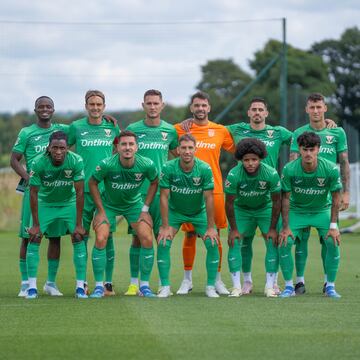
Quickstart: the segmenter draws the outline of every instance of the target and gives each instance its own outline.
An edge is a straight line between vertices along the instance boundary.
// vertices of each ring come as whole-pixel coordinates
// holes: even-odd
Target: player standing
[[[86,231],[84,239],[87,248],[90,227],[96,207],[90,194],[88,182],[96,167],[102,160],[112,155],[113,149],[113,141],[119,135],[120,131],[118,126],[104,118],[105,102],[105,96],[100,90],[88,90],[85,95],[85,105],[88,115],[81,119],[74,121],[69,128],[69,146],[75,145],[75,151],[83,158],[84,162],[85,181],[84,196],[83,225]],[[112,235],[111,233],[107,241],[106,252],[105,285],[105,295],[115,295],[113,288],[112,280],[115,258],[114,244]]]
[[[94,291],[90,296],[94,298],[100,298],[104,296],[103,280],[106,263],[106,253],[105,248],[109,234],[116,230],[116,216],[123,215],[132,229],[134,229],[141,243],[140,256],[140,295],[147,297],[155,297],[149,286],[149,281],[154,259],[154,252],[152,244],[152,219],[148,212],[151,203],[156,193],[158,184],[158,175],[155,164],[151,160],[136,153],[138,147],[135,134],[129,131],[123,131],[118,138],[117,147],[118,153],[101,161],[90,179],[89,184],[90,191],[97,209],[93,222],[96,238],[92,254],[92,262],[96,285]],[[144,203],[141,196],[141,187],[146,178],[151,182]],[[104,192],[100,194],[98,184],[104,181]]]
[[[126,129],[133,132],[137,135],[138,149],[137,154],[150,158],[153,161],[159,174],[163,165],[168,159],[169,151],[177,149],[177,133],[174,126],[161,119],[161,112],[165,105],[163,101],[162,93],[158,90],[152,89],[145,91],[142,106],[145,113],[145,118],[129,125]],[[138,281],[139,269],[140,242],[135,234],[129,252],[131,278],[129,287],[125,295],[136,295],[139,290],[139,285]],[[153,231],[156,239],[158,235],[161,222],[160,205],[160,191],[159,188],[150,206],[149,211],[153,221]],[[150,183],[146,178],[141,188],[142,197],[144,202],[146,197]]]
[[[262,161],[267,155],[265,144],[257,139],[247,138],[240,141],[236,147],[235,158],[240,161],[237,166],[230,170],[225,183],[226,202],[225,203],[227,216],[230,226],[228,238],[229,249],[228,256],[229,268],[232,276],[233,286],[230,296],[235,297],[242,295],[240,276],[241,262],[242,258],[240,247],[241,239],[255,232],[258,225],[264,237],[266,248],[265,264],[266,274],[266,282],[264,294],[268,297],[276,297],[277,295],[274,289],[275,276],[278,269],[277,226],[281,208],[281,194],[280,179],[276,170]]]
[[[236,150],[231,136],[227,129],[222,125],[209,121],[208,115],[211,109],[209,97],[206,93],[198,91],[191,98],[191,102],[190,109],[193,115],[193,123],[189,132],[193,135],[196,140],[196,151],[195,156],[209,164],[212,170],[214,178],[214,216],[215,222],[218,232],[222,229],[227,227],[225,208],[225,204],[220,166],[219,162],[221,149],[223,149],[232,153]],[[184,278],[177,294],[186,294],[192,290],[192,269],[194,261],[196,246],[196,233],[193,226],[187,224],[181,228],[186,231],[183,244],[184,272]],[[220,271],[221,269],[222,246],[219,240],[219,248],[220,258],[217,278],[215,284],[216,291],[220,294],[230,294],[221,279]],[[179,136],[184,135],[186,132],[182,127],[180,123],[175,126]]]
[[[319,152],[319,156],[335,163],[339,162],[342,185],[342,193],[340,211],[346,210],[349,206],[350,170],[348,156],[346,135],[344,130],[340,127],[332,128],[328,128],[326,123],[325,116],[327,109],[324,97],[318,93],[314,93],[308,97],[306,105],[306,111],[309,116],[309,123],[295,130],[291,147],[290,160],[296,159],[299,155],[299,148],[297,142],[297,137],[306,131],[314,132],[320,137],[321,143]],[[310,236],[310,231],[306,228],[301,235],[302,240],[296,243],[295,255],[296,277],[296,281],[295,290],[298,295],[305,293],[305,280],[304,276],[308,250],[308,240]],[[325,260],[327,248],[324,242],[321,246],[321,253],[325,276],[323,291],[325,291],[327,280],[327,275],[325,269]]]
[[[26,298],[31,299],[37,298],[37,274],[39,262],[39,247],[43,233],[50,238],[59,238],[64,235],[71,233],[74,252],[74,262],[76,273],[76,288],[75,297],[80,298],[87,298],[84,289],[84,283],[86,271],[86,253],[85,244],[82,238],[85,232],[82,226],[82,212],[84,201],[83,195],[84,181],[83,161],[80,156],[69,151],[67,147],[67,135],[62,131],[56,131],[50,136],[48,149],[45,154],[41,155],[35,159],[31,166],[30,179],[30,199],[33,224],[29,231],[30,239],[27,249],[26,259],[29,278],[29,287]]]
[[[208,164],[194,157],[196,149],[196,140],[191,134],[185,134],[180,137],[177,151],[180,158],[169,161],[164,166],[161,173],[160,188],[161,186],[160,205],[162,222],[158,238],[158,247],[157,260],[161,284],[161,288],[157,297],[169,297],[171,294],[169,277],[170,267],[170,250],[173,238],[183,223],[190,223],[194,226],[195,232],[201,236],[207,249],[206,265],[207,271],[207,277],[206,296],[213,298],[219,297],[215,290],[215,283],[219,260],[218,244],[218,234],[215,228],[214,217],[214,206],[213,191],[214,185],[212,171]]]
[[[17,174],[28,183],[29,179],[30,167],[35,157],[42,153],[44,153],[48,145],[50,136],[54,131],[61,130],[67,132],[68,126],[63,124],[55,124],[50,121],[55,111],[53,100],[47,96],[42,96],[36,99],[34,111],[37,117],[36,123],[24,128],[19,132],[17,140],[12,149],[10,164]],[[21,240],[19,264],[22,282],[20,291],[18,296],[22,297],[26,296],[29,285],[26,260],[26,254],[29,237],[28,230],[30,226],[31,213],[30,206],[30,194],[29,187],[26,186],[23,198],[20,225],[19,236]],[[55,296],[61,296],[62,294],[58,289],[55,283],[57,271],[59,266],[60,248],[60,238],[49,238],[48,253],[48,277],[43,290],[50,295]],[[22,158],[25,158],[26,168],[25,170],[21,163]]]
[[[342,187],[339,172],[336,164],[319,156],[321,140],[315,132],[304,132],[296,139],[301,157],[289,163],[284,167],[282,175],[282,214],[283,228],[278,238],[280,259],[280,264],[285,282],[285,288],[280,297],[289,297],[295,295],[292,276],[294,264],[291,249],[295,241],[303,241],[300,236],[303,228],[316,227],[320,240],[326,246],[325,271],[327,275],[327,283],[325,291],[326,296],[337,298],[341,296],[335,291],[335,281],[339,265],[340,257],[339,247],[340,243],[340,235],[337,225],[338,214],[340,203],[340,191]]]

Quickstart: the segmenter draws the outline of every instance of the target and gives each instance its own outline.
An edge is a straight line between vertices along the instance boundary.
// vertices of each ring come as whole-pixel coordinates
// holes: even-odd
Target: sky
[[[209,60],[231,58],[245,70],[250,71],[248,64],[255,52],[262,49],[269,39],[282,40],[282,17],[287,19],[287,40],[290,45],[306,50],[314,43],[327,39],[338,39],[346,28],[360,25],[360,2],[356,0],[343,1],[289,0],[268,1],[230,0],[189,0],[175,1],[155,0],[151,1],[139,0],[124,1],[112,0],[95,1],[91,0],[61,0],[53,1],[33,0],[14,0],[3,2],[0,17],[0,112],[33,111],[35,98],[42,95],[53,97],[57,112],[78,111],[84,108],[84,93],[89,89],[99,89],[105,93],[107,110],[130,110],[140,108],[144,91],[154,88],[162,91],[165,102],[174,105],[186,105],[201,78],[201,67]]]

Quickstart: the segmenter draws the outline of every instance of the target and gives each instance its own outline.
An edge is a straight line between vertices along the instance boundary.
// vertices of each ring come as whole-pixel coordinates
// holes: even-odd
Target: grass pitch
[[[17,257],[19,242],[15,233],[0,233],[0,359],[219,359],[360,359],[360,279],[359,260],[360,246],[358,235],[343,235],[341,266],[337,282],[337,290],[343,296],[339,301],[322,296],[322,273],[319,243],[313,235],[311,241],[306,275],[307,295],[286,299],[268,299],[263,296],[264,280],[264,245],[260,238],[254,239],[254,254],[253,277],[255,288],[254,294],[235,299],[231,298],[209,299],[204,296],[205,279],[204,248],[199,239],[194,274],[194,291],[188,296],[174,296],[168,299],[149,299],[123,296],[129,282],[128,250],[131,238],[125,234],[126,226],[120,223],[119,230],[115,235],[116,263],[114,282],[117,296],[111,298],[80,300],[74,299],[74,272],[72,262],[72,250],[69,237],[63,238],[61,260],[57,283],[65,297],[54,298],[44,295],[33,301],[17,298],[20,280]],[[181,235],[178,235],[172,248],[172,288],[175,293],[182,279]],[[46,240],[43,239],[38,286],[42,287],[46,277]],[[231,283],[226,261],[227,247],[224,240],[223,279],[229,287]],[[151,284],[153,289],[157,289],[158,279],[155,265]],[[89,266],[89,282],[93,283]]]

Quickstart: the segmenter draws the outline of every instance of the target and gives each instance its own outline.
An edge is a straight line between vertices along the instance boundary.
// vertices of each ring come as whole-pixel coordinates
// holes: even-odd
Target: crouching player
[[[85,231],[82,225],[82,213],[84,201],[84,175],[82,158],[78,155],[68,151],[66,134],[61,131],[56,131],[49,137],[49,145],[46,152],[36,158],[32,164],[30,175],[30,201],[33,224],[29,230],[30,240],[27,250],[26,258],[29,277],[29,288],[26,298],[33,299],[37,297],[37,286],[36,282],[39,262],[39,246],[43,234],[50,238],[59,238],[64,235],[70,233],[72,238],[74,253],[73,257],[76,274],[76,290],[75,297],[80,298],[87,298],[84,289],[84,284],[86,268],[86,250],[83,238]]]
[[[207,253],[206,261],[207,277],[206,296],[213,298],[219,297],[215,290],[215,283],[219,261],[218,240],[218,234],[215,228],[213,195],[214,183],[212,172],[208,164],[194,157],[196,149],[196,140],[191,134],[185,134],[179,138],[179,144],[177,150],[179,158],[166,162],[162,169],[160,184],[160,207],[162,222],[158,237],[158,248],[157,259],[161,286],[158,297],[168,298],[171,294],[169,277],[170,267],[170,250],[173,238],[183,223],[191,223],[194,227],[196,232],[203,238]]]
[[[94,276],[96,284],[94,291],[89,297],[100,298],[104,296],[104,274],[106,263],[106,246],[109,235],[116,230],[116,216],[123,215],[138,237],[141,243],[140,256],[140,291],[139,295],[147,297],[155,297],[149,286],[149,282],[154,260],[154,252],[152,242],[152,219],[148,212],[151,203],[156,193],[158,185],[158,173],[152,160],[136,154],[138,147],[135,133],[128,131],[122,131],[118,138],[117,147],[118,153],[101,161],[89,181],[89,188],[97,209],[93,222],[96,238],[92,254],[92,261]],[[151,182],[143,204],[141,193],[141,186],[146,178]],[[98,184],[104,181],[104,192],[100,195]]]
[[[320,242],[325,244],[326,248],[325,265],[325,271],[328,277],[325,295],[334,298],[341,297],[335,290],[335,281],[339,265],[340,255],[339,247],[340,243],[340,235],[337,225],[338,214],[340,205],[340,191],[342,187],[338,168],[334,163],[318,156],[321,142],[320,137],[312,132],[305,132],[297,138],[300,153],[300,157],[284,166],[282,177],[282,211],[283,227],[278,240],[279,244],[280,264],[286,286],[280,297],[289,297],[295,295],[292,276],[294,265],[291,250],[294,241],[302,241],[301,236],[302,230],[308,227],[316,227],[320,238]]]
[[[279,264],[278,253],[276,246],[277,238],[277,225],[281,208],[280,178],[276,170],[270,166],[260,161],[267,156],[265,144],[260,140],[252,138],[246,138],[237,143],[235,157],[239,162],[228,174],[225,184],[226,199],[225,204],[226,212],[230,226],[228,238],[229,249],[228,256],[228,262],[233,284],[233,288],[229,296],[238,298],[241,294],[240,272],[242,259],[240,245],[241,238],[254,234],[257,227],[259,227],[265,240],[266,248],[265,264],[266,274],[265,296],[270,297],[276,297],[274,283]]]

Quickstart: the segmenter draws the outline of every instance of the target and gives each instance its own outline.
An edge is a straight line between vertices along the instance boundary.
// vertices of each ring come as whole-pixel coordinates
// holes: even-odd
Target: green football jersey
[[[102,199],[106,206],[120,211],[125,211],[138,202],[142,202],[141,189],[143,183],[147,178],[151,183],[159,176],[155,165],[152,160],[137,154],[135,154],[135,162],[133,166],[129,168],[123,167],[119,159],[119,154],[114,154],[114,155],[101,161],[92,176],[98,182],[104,181],[104,188],[105,190],[102,195]]]
[[[178,136],[174,126],[162,120],[161,121],[159,126],[150,126],[146,125],[144,120],[141,120],[129,125],[126,130],[129,130],[133,132],[137,135],[138,149],[138,154],[150,158],[154,163],[159,173],[161,170],[163,165],[168,159],[169,150],[175,149],[178,145],[177,140]],[[150,183],[147,179],[143,184],[141,190],[142,194],[146,194]]]
[[[276,126],[266,125],[264,129],[260,130],[256,130],[252,129],[249,123],[240,122],[236,124],[228,125],[227,128],[231,134],[236,145],[241,139],[247,138],[255,138],[261,140],[266,146],[268,154],[266,158],[261,161],[267,164],[274,168],[277,168],[280,149],[283,144],[290,145],[292,137],[292,132],[280,126]]]
[[[49,142],[49,138],[52,133],[56,131],[62,131],[68,134],[68,130],[69,126],[65,124],[52,123],[49,128],[42,128],[35,124],[25,127],[19,132],[18,137],[12,149],[12,152],[19,153],[23,155],[26,163],[26,169],[29,174],[32,162],[38,155],[44,153],[47,147]]]
[[[169,208],[178,213],[190,216],[198,214],[205,208],[204,191],[210,190],[214,190],[214,181],[212,172],[210,166],[205,162],[194,157],[194,166],[190,172],[185,172],[180,166],[180,159],[176,158],[165,163],[162,169],[160,180],[160,188],[165,188],[170,190],[169,197]]]
[[[51,204],[53,206],[64,206],[76,201],[76,195],[74,186],[74,182],[76,182],[84,180],[84,168],[82,158],[78,155],[70,151],[69,150],[62,165],[58,166],[53,165],[50,155],[46,153],[38,156],[33,162],[31,166],[30,179],[30,186],[34,186],[39,187],[38,200],[42,202]]]
[[[98,125],[89,124],[87,117],[74,121],[69,128],[69,146],[75,145],[75,152],[81,156],[84,160],[85,182],[85,192],[89,192],[88,182],[96,167],[100,162],[102,160],[112,155],[113,145],[114,138],[120,134],[120,128],[102,118],[102,123]]]
[[[321,138],[321,143],[319,155],[324,158],[333,162],[336,163],[337,161],[338,154],[347,151],[347,141],[345,131],[340,127],[330,129],[326,128],[320,130],[316,130],[311,127],[309,123],[306,125],[301,127],[294,131],[292,143],[290,151],[299,153],[299,147],[298,149],[297,139],[300,135],[306,131],[313,132],[317,134]]]
[[[280,179],[276,170],[267,164],[261,162],[258,171],[254,176],[247,173],[241,162],[239,162],[235,167],[231,169],[225,182],[225,193],[236,196],[234,204],[236,207],[246,209],[256,209],[272,207],[271,193],[281,192]]]
[[[283,192],[291,192],[290,199],[290,208],[299,212],[319,212],[323,210],[327,210],[331,205],[331,192],[340,191],[342,187],[339,171],[337,166],[332,162],[318,156],[318,165],[315,171],[310,173],[305,172],[301,164],[301,157],[285,165],[283,170],[281,183]]]

